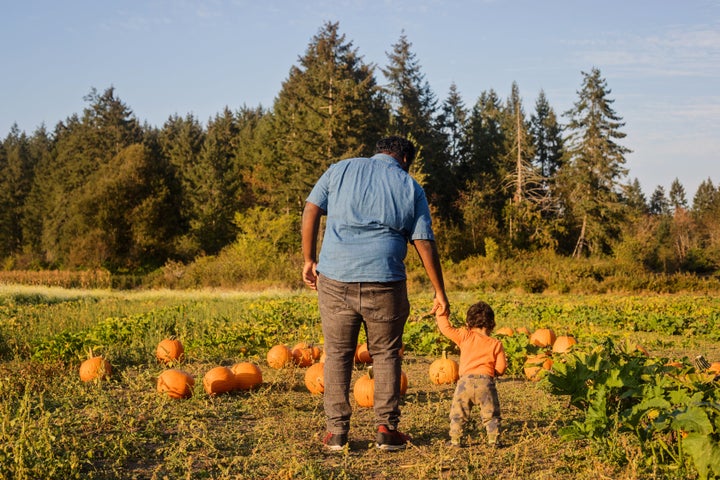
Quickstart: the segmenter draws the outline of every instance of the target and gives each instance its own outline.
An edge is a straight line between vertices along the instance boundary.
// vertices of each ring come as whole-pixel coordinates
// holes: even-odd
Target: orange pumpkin
[[[530,332],[528,328],[523,326],[519,327],[518,327],[515,329],[516,333],[521,334],[523,334],[527,336],[530,336]]]
[[[293,361],[293,357],[291,349],[285,345],[275,345],[267,352],[266,357],[267,362],[269,366],[275,369],[279,369],[289,364]]]
[[[310,347],[312,351],[312,356],[313,360],[318,360],[322,357],[323,353],[323,349],[316,345],[311,345]]]
[[[573,336],[567,335],[562,335],[557,337],[552,346],[552,351],[556,353],[565,353],[571,350],[573,346],[577,344],[576,340]]]
[[[716,362],[712,362],[708,368],[707,368],[706,372],[720,374],[720,361]]]
[[[514,331],[511,327],[504,326],[495,330],[496,335],[511,336],[513,336],[515,332]]]
[[[241,362],[234,364],[231,368],[231,370],[234,375],[235,383],[234,389],[243,390],[250,390],[262,384],[263,381],[261,369],[256,365],[250,362]]]
[[[373,407],[374,403],[374,389],[375,391],[373,368],[371,365],[366,374],[357,379],[353,388],[353,395],[358,405],[365,408]],[[405,372],[401,370],[400,383],[400,394],[405,396],[408,386],[408,378]]]
[[[432,362],[429,368],[429,372],[430,380],[435,384],[449,384],[457,382],[459,375],[459,366],[457,362],[447,357],[447,353],[443,349],[442,357]]]
[[[542,353],[540,354],[528,356],[524,365],[524,372],[527,379],[534,381],[538,380],[548,371],[552,368],[553,360],[547,355]]]
[[[109,379],[112,373],[112,368],[109,362],[101,356],[94,356],[87,359],[82,362],[79,369],[79,373],[80,379],[84,382],[88,382],[92,380],[98,379],[100,380]]]
[[[295,364],[301,367],[307,367],[313,364],[313,351],[311,347],[309,347],[307,343],[302,342],[295,345],[291,350],[292,357]]]
[[[190,398],[193,393],[193,389],[195,382],[194,378],[190,373],[175,369],[170,369],[162,372],[159,376],[157,382],[157,391],[160,393],[165,393],[170,397],[176,399],[181,399]]]
[[[324,363],[320,362],[312,365],[306,370],[304,379],[307,389],[313,394],[319,394],[324,392]]]
[[[161,362],[166,364],[173,362],[182,361],[184,357],[184,349],[183,345],[179,340],[171,338],[167,338],[160,341],[156,349],[156,358]]]
[[[407,391],[409,383],[408,378],[405,372],[401,370],[400,387],[400,393],[401,395],[405,395]]]
[[[372,367],[370,367],[367,374],[362,376],[357,379],[353,388],[353,395],[357,403],[361,407],[368,408],[374,406],[374,380],[372,376]]]
[[[354,359],[356,363],[367,364],[372,363],[372,358],[368,350],[367,342],[357,345]]]
[[[223,366],[219,366],[213,368],[206,372],[203,379],[203,385],[207,394],[213,396],[215,395],[232,391],[235,387],[235,376],[230,368]]]
[[[554,343],[556,339],[556,336],[552,329],[548,328],[542,328],[537,330],[531,334],[529,340],[530,344],[540,347],[551,347]]]

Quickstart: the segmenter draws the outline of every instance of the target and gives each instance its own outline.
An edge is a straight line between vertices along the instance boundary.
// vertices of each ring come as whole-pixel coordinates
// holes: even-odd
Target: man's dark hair
[[[466,323],[469,328],[485,328],[489,332],[493,330],[495,326],[494,312],[490,306],[490,305],[485,302],[481,301],[473,305],[469,308],[466,317]]]
[[[401,160],[405,159],[408,166],[413,163],[416,153],[415,145],[412,142],[405,138],[397,136],[392,136],[383,138],[376,143],[376,153],[383,153],[392,154]]]

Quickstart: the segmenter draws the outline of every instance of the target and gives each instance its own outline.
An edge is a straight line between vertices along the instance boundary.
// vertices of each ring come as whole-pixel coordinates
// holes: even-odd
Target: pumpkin
[[[316,361],[320,359],[324,353],[323,349],[316,345],[311,345],[310,348],[312,352],[312,359]]]
[[[168,363],[180,361],[184,358],[184,348],[182,344],[179,340],[171,338],[162,339],[157,346],[156,353],[156,358],[161,362],[166,364]]]
[[[523,334],[527,336],[530,336],[530,332],[528,328],[523,326],[519,327],[518,327],[515,329],[516,333],[521,334]]]
[[[160,393],[165,393],[170,397],[176,399],[181,399],[190,398],[193,393],[193,389],[195,382],[194,378],[190,373],[175,369],[169,369],[162,372],[159,376],[157,382],[157,391]]]
[[[356,401],[359,406],[368,408],[374,406],[374,380],[372,371],[372,367],[370,367],[367,374],[362,376],[357,379],[353,388],[353,395]]]
[[[547,355],[542,353],[540,354],[528,356],[524,365],[524,372],[527,379],[534,381],[538,380],[548,371],[552,368],[553,360]]]
[[[409,383],[408,378],[405,372],[401,370],[400,387],[400,393],[401,395],[405,395],[407,391]]]
[[[267,352],[266,357],[267,362],[269,366],[275,369],[279,369],[292,362],[293,358],[292,352],[288,346],[284,345],[275,345]]]
[[[514,331],[511,327],[504,326],[499,328],[495,330],[496,335],[511,336],[513,336],[515,332]]]
[[[263,383],[262,372],[258,366],[250,362],[241,362],[234,364],[231,368],[231,370],[234,375],[235,385],[234,389],[243,390],[250,390],[258,386]]]
[[[356,363],[367,364],[372,363],[372,358],[368,350],[367,342],[357,345],[354,359]]]
[[[320,362],[312,365],[306,370],[304,379],[307,389],[313,394],[324,393],[324,363]]]
[[[231,391],[235,388],[235,376],[230,368],[223,366],[216,366],[205,373],[203,380],[203,385],[207,394],[213,396],[217,394],[225,393]]]
[[[79,371],[80,379],[84,382],[88,382],[97,379],[101,380],[105,379],[109,379],[112,373],[112,368],[110,363],[102,356],[93,356],[83,361],[80,366]]]
[[[313,364],[313,351],[311,347],[306,343],[302,342],[295,345],[291,350],[292,357],[295,364],[301,367],[307,367]]]
[[[438,385],[443,384],[449,384],[457,382],[459,375],[459,366],[456,361],[447,357],[447,353],[443,349],[442,357],[432,362],[429,368],[429,373],[430,379],[433,383]]]
[[[552,351],[556,353],[565,353],[571,350],[572,346],[577,344],[576,340],[573,336],[567,335],[562,335],[557,337],[552,346]]]
[[[556,339],[556,336],[552,329],[548,328],[542,328],[537,330],[531,334],[529,340],[530,344],[540,347],[551,347],[554,343]]]
[[[357,379],[353,388],[353,395],[358,405],[365,408],[373,407],[374,403],[374,389],[375,391],[374,380],[373,367],[370,366],[367,373]],[[408,385],[408,378],[405,372],[401,370],[400,383],[400,394],[404,396],[407,391]]]
[[[718,362],[712,362],[708,368],[707,367],[706,372],[720,374],[720,361]]]

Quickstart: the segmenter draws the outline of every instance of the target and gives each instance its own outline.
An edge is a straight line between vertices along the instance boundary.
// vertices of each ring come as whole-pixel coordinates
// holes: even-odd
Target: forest
[[[564,262],[595,260],[625,265],[633,272],[717,278],[720,267],[720,188],[708,177],[695,192],[687,192],[677,179],[667,189],[658,185],[647,199],[637,178],[628,178],[623,117],[613,107],[612,89],[597,67],[579,73],[577,98],[568,112],[556,112],[542,90],[532,106],[523,105],[519,86],[513,82],[509,98],[501,98],[493,88],[467,103],[453,84],[443,100],[432,91],[405,33],[388,51],[386,66],[369,65],[335,22],[321,26],[283,82],[271,108],[245,106],[226,108],[205,122],[191,115],[171,114],[162,126],[142,124],[112,86],[88,92],[82,114],[74,113],[50,129],[42,125],[29,135],[14,126],[0,144],[0,271],[105,271],[115,275],[179,279],[186,275],[206,276],[218,269],[238,283],[260,278],[285,279],[299,277],[299,223],[304,200],[316,180],[329,165],[343,158],[372,155],[376,139],[389,134],[408,136],[420,149],[411,173],[423,185],[431,205],[438,246],[444,261],[457,265],[480,259],[560,259]]]

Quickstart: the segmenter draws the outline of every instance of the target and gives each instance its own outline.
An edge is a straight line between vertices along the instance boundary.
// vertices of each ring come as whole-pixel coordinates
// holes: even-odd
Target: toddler
[[[464,426],[469,418],[473,406],[478,405],[483,425],[486,429],[489,446],[500,447],[499,437],[501,422],[500,406],[494,378],[503,374],[508,366],[502,343],[490,335],[495,326],[494,313],[490,305],[481,301],[471,306],[468,310],[466,318],[466,327],[455,328],[450,324],[448,315],[435,315],[440,332],[460,347],[459,378],[453,397],[450,413],[449,445],[460,447]]]

